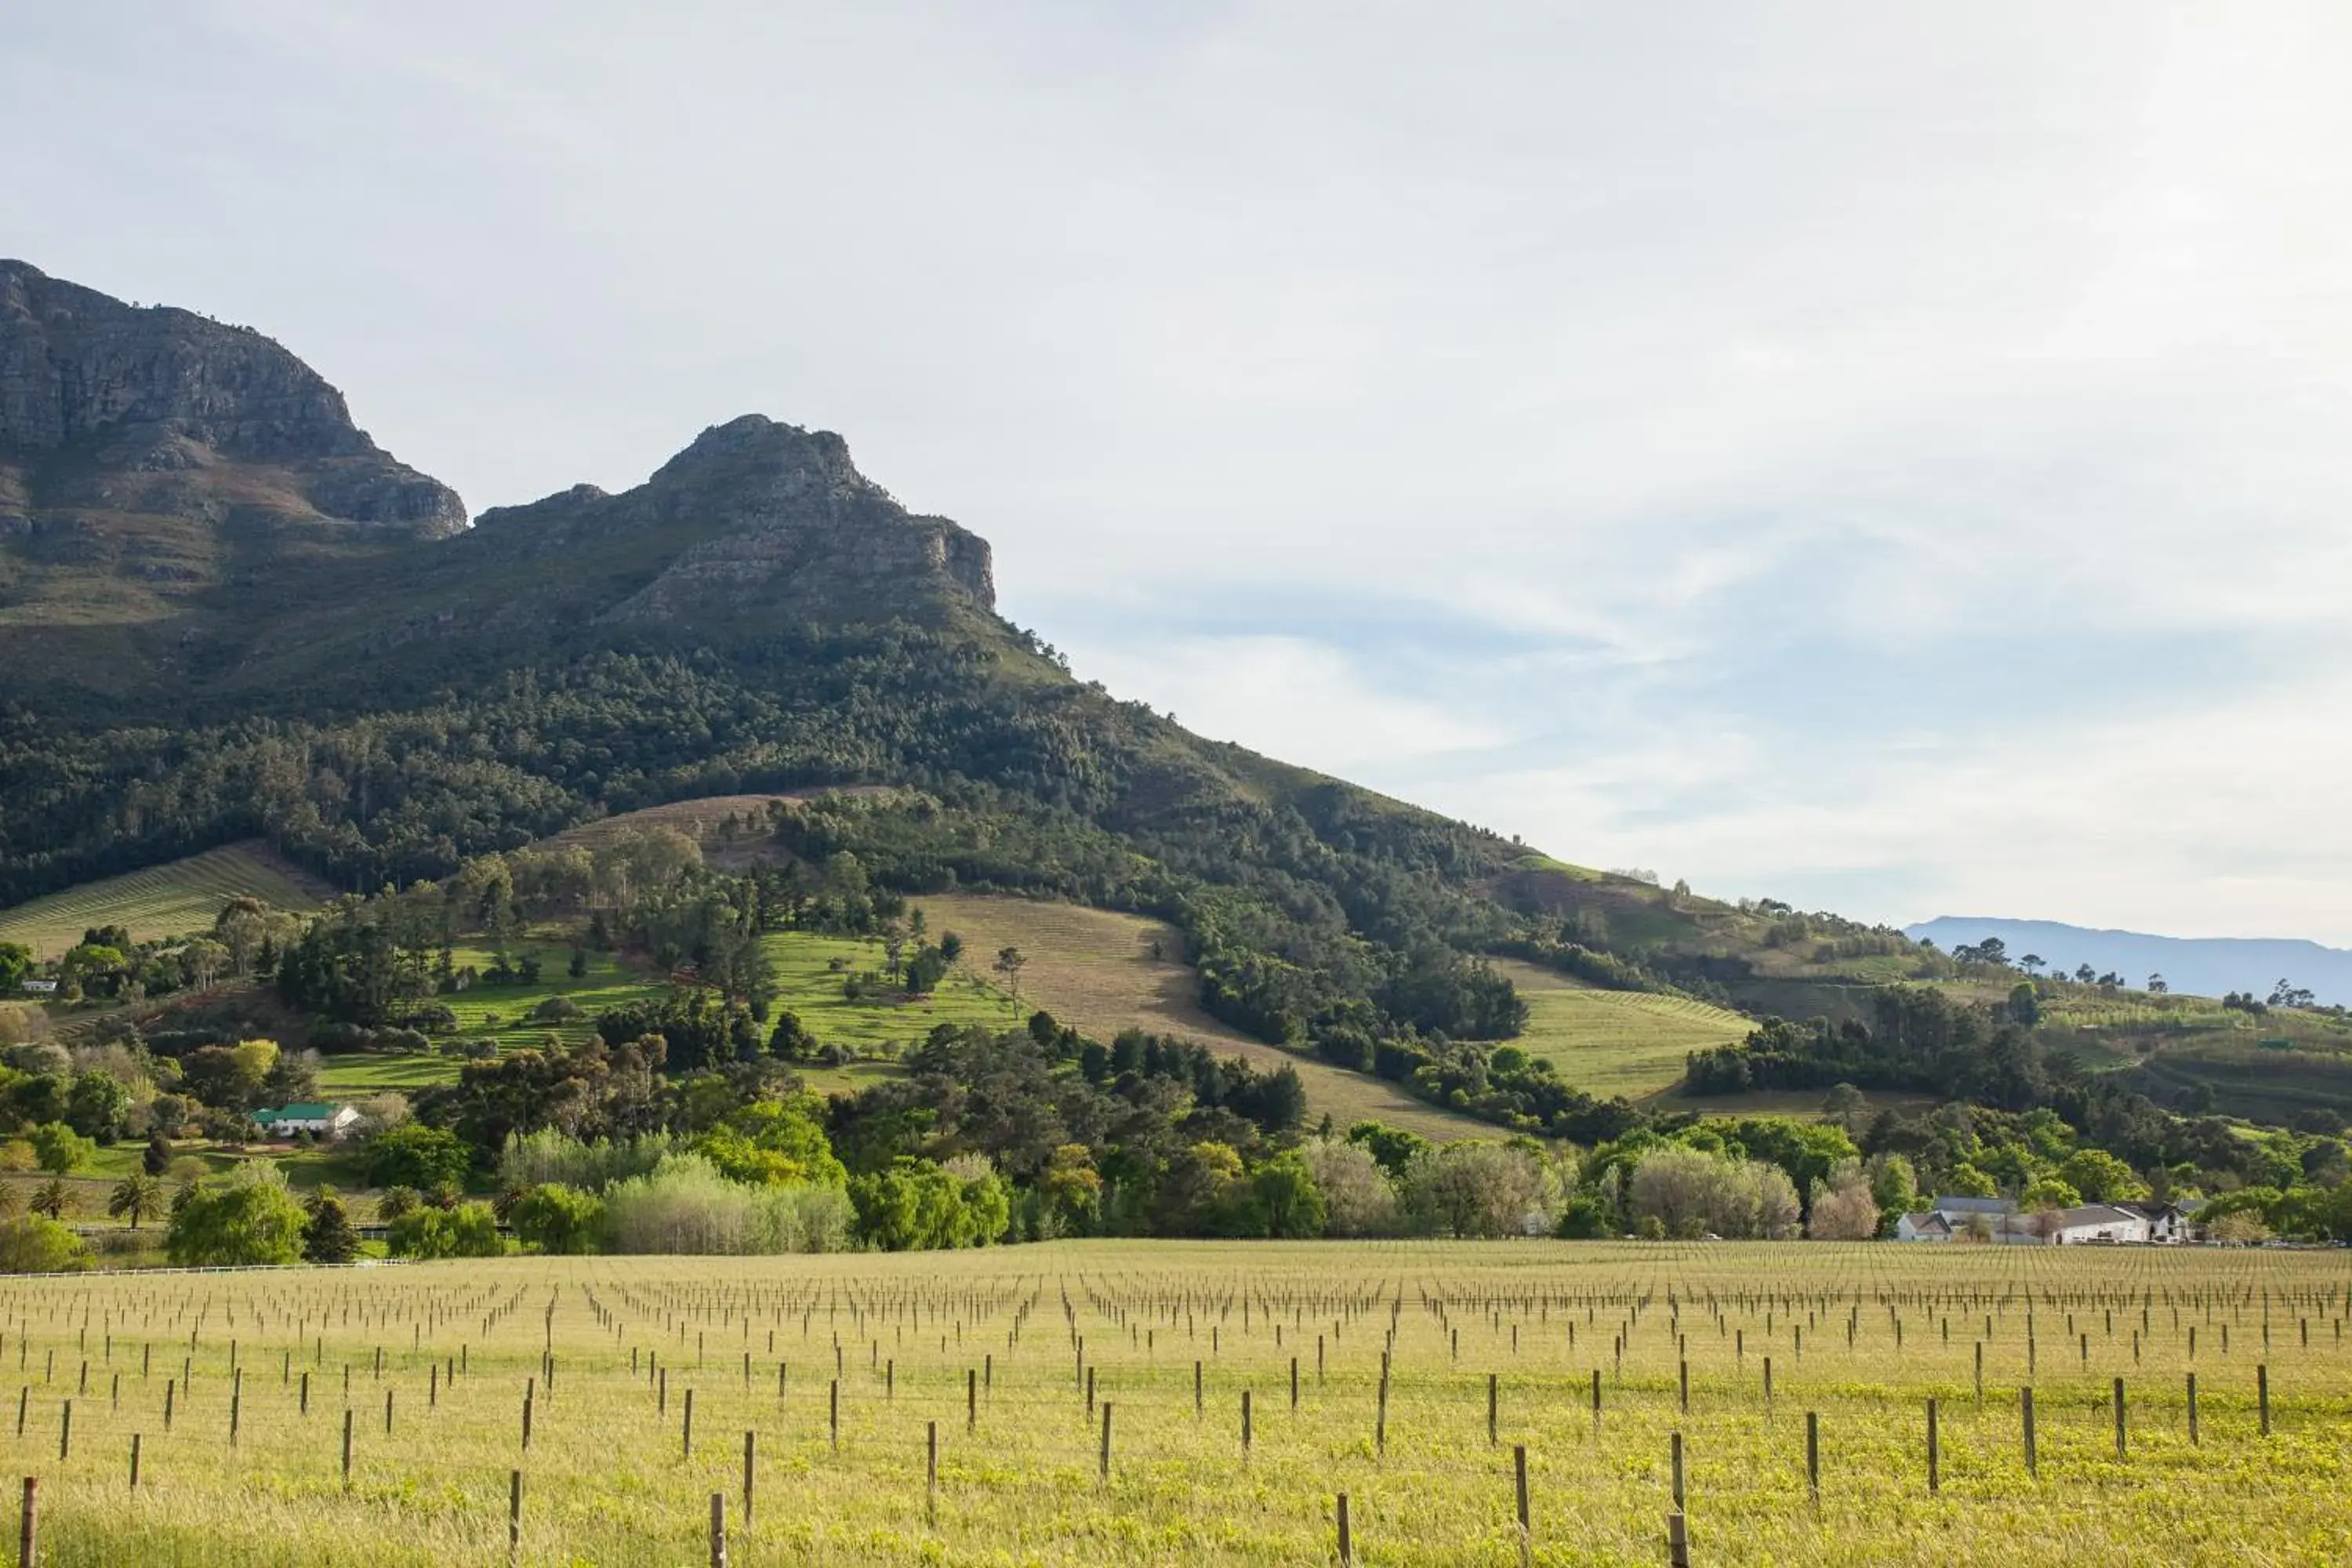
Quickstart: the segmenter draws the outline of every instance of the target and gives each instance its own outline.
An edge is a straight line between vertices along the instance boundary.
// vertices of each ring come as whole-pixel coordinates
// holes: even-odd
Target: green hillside
[[[315,908],[328,893],[323,883],[270,853],[265,845],[251,842],[233,845],[127,874],[101,879],[0,910],[0,941],[22,943],[40,957],[55,958],[78,942],[87,929],[121,925],[143,941],[209,931],[225,902],[248,895],[281,910],[302,911]]]

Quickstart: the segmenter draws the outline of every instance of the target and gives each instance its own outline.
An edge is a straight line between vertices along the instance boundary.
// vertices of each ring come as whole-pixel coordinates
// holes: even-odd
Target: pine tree
[[[168,1170],[173,1155],[172,1145],[163,1129],[159,1127],[152,1132],[142,1156],[142,1168],[147,1176],[161,1177]]]
[[[340,1264],[351,1262],[357,1255],[358,1240],[341,1199],[330,1189],[321,1187],[309,1202],[310,1217],[303,1232],[303,1257],[313,1264]]]

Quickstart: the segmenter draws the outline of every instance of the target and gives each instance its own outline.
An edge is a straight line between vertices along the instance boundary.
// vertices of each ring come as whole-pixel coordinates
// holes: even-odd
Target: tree
[[[387,1248],[394,1256],[406,1256],[425,1259],[495,1257],[506,1250],[494,1211],[487,1204],[470,1201],[448,1209],[427,1205],[410,1210],[389,1224],[386,1237]]]
[[[273,1165],[249,1162],[226,1181],[190,1188],[173,1213],[167,1234],[168,1253],[173,1265],[184,1267],[268,1265],[299,1262],[308,1217]]]
[[[75,1131],[102,1144],[119,1139],[132,1102],[130,1090],[107,1072],[91,1071],[77,1074],[68,1093],[65,1120]]]
[[[97,1153],[97,1144],[92,1139],[80,1135],[65,1123],[53,1121],[35,1127],[28,1135],[41,1169],[61,1176],[86,1165]]]
[[[378,1221],[387,1224],[421,1205],[424,1200],[415,1187],[396,1184],[385,1188],[379,1196],[376,1206]]]
[[[2104,1203],[2136,1200],[2147,1195],[2147,1185],[2123,1160],[2102,1149],[2081,1149],[2070,1155],[2059,1165],[2056,1174],[2064,1183],[2077,1191],[2084,1202]]]
[[[151,1133],[142,1157],[142,1171],[148,1175],[160,1178],[167,1172],[173,1156],[172,1144],[164,1127],[159,1123]]]
[[[2016,966],[2030,974],[2038,975],[2046,965],[2046,962],[2041,955],[2034,953],[2027,953],[2016,961]]]
[[[308,1216],[302,1233],[302,1255],[306,1261],[322,1266],[351,1263],[357,1257],[359,1243],[342,1199],[331,1187],[321,1186],[312,1195],[306,1205]]]
[[[1358,1143],[1326,1139],[1307,1142],[1297,1151],[1324,1201],[1328,1233],[1339,1237],[1358,1237],[1385,1234],[1394,1226],[1397,1206],[1395,1189],[1370,1150]]]
[[[73,1232],[51,1220],[35,1215],[25,1215],[0,1221],[0,1273],[58,1273],[85,1268],[89,1258],[86,1246]]]
[[[2007,1006],[2011,1019],[2021,1026],[2031,1027],[2038,1024],[2040,1017],[2039,997],[2032,982],[2021,982],[2011,988],[2008,997]]]
[[[53,1177],[36,1190],[29,1205],[34,1212],[45,1215],[52,1221],[59,1221],[76,1205],[73,1191],[61,1177]]]
[[[1327,1215],[1327,1204],[1308,1167],[1295,1151],[1262,1164],[1251,1178],[1253,1202],[1265,1226],[1265,1235],[1276,1238],[1312,1238],[1323,1235]]]
[[[2161,973],[2151,973],[2148,976],[2145,987],[2151,994],[2164,994],[2168,993],[2168,984]]]
[[[109,1195],[108,1211],[112,1217],[128,1220],[131,1228],[136,1230],[144,1220],[160,1215],[165,1211],[167,1196],[163,1184],[157,1176],[143,1173],[125,1177],[116,1184]]]
[[[1019,973],[1029,961],[1017,946],[1006,946],[999,951],[993,965],[994,970],[1005,977],[1011,995],[1017,1002],[1019,995]]]
[[[1817,1240],[1865,1240],[1878,1235],[1881,1215],[1878,1202],[1860,1162],[1850,1160],[1840,1163],[1825,1178],[1816,1181],[1811,1191],[1806,1234]]]
[[[1527,1214],[1539,1207],[1542,1194],[1541,1174],[1533,1158],[1521,1149],[1496,1143],[1464,1142],[1427,1150],[1416,1157],[1407,1175],[1406,1202],[1416,1216],[1440,1232],[1464,1237],[1506,1236],[1522,1233]]]
[[[2020,1195],[2020,1207],[2032,1212],[2073,1208],[2081,1204],[2084,1198],[2076,1188],[2065,1181],[2054,1176],[2044,1176],[2029,1184]]]
[[[470,1169],[472,1152],[464,1141],[448,1130],[411,1122],[390,1129],[370,1140],[362,1153],[369,1183],[382,1187],[402,1186],[428,1191],[448,1184],[461,1184]]]
[[[513,1204],[509,1218],[518,1238],[544,1253],[553,1255],[583,1255],[595,1252],[604,1225],[604,1204],[595,1194],[558,1183],[543,1183],[530,1189]]]

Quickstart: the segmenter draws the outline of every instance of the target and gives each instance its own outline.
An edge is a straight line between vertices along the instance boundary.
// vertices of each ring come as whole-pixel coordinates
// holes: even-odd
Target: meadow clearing
[[[2344,1433],[2352,1413],[2347,1254],[2321,1252],[1549,1243],[1217,1244],[1076,1242],[970,1253],[768,1258],[531,1258],[352,1269],[17,1279],[0,1287],[0,1362],[20,1384],[9,1463],[37,1482],[42,1563],[687,1564],[709,1562],[715,1510],[731,1563],[1313,1563],[1340,1561],[1339,1497],[1348,1498],[1349,1560],[1377,1564],[1665,1563],[1678,1449],[1691,1563],[2308,1563],[2352,1554]]]

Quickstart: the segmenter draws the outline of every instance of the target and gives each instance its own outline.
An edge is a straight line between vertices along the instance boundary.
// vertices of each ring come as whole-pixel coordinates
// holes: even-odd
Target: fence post
[[[2038,1457],[2036,1441],[2033,1389],[2029,1385],[2021,1389],[2021,1406],[2024,1460],[2030,1476],[2038,1479]]]
[[[744,1436],[742,1468],[743,1519],[748,1529],[754,1520],[755,1498],[756,1437],[754,1431],[747,1429]]]
[[[2124,1377],[2118,1376],[2113,1380],[2113,1412],[2116,1457],[2120,1459],[2126,1458],[2127,1443],[2126,1386]]]
[[[1336,1516],[1339,1558],[1341,1568],[1352,1568],[1353,1559],[1349,1494],[1342,1492],[1336,1495]]]
[[[2188,1430],[2189,1439],[2193,1447],[2200,1444],[2197,1376],[2194,1372],[2189,1372],[2186,1378]]]
[[[1939,1491],[1939,1433],[1938,1403],[1937,1399],[1929,1398],[1927,1408],[1927,1487],[1931,1495]]]
[[[518,1468],[510,1471],[509,1508],[509,1539],[510,1562],[519,1559],[520,1552],[523,1488],[523,1472]]]
[[[1819,1419],[1817,1411],[1807,1411],[1806,1415],[1806,1463],[1810,1500],[1817,1510],[1820,1499],[1820,1466]]]
[[[1678,1511],[1667,1516],[1667,1529],[1670,1568],[1689,1568],[1689,1562],[1685,1517]]]
[[[1244,1388],[1241,1396],[1241,1436],[1244,1458],[1248,1456],[1252,1447],[1253,1425],[1252,1392]]]
[[[2261,1436],[2266,1438],[2271,1436],[2272,1426],[2269,1385],[2266,1363],[2257,1365],[2258,1406]]]
[[[927,1519],[935,1521],[938,1483],[938,1425],[936,1419],[927,1422]]]
[[[723,1492],[710,1493],[709,1526],[709,1568],[728,1568],[728,1556],[725,1500]]]
[[[832,1450],[837,1454],[839,1448],[840,1399],[839,1381],[837,1377],[830,1384],[829,1399],[829,1427]]]
[[[1531,1525],[1527,1467],[1527,1451],[1524,1445],[1516,1445],[1514,1450],[1516,1506],[1521,1568],[1528,1568],[1531,1559]]]
[[[1101,1405],[1101,1426],[1099,1461],[1099,1477],[1106,1484],[1109,1479],[1112,1449],[1113,1403],[1106,1400]]]
[[[130,1489],[135,1492],[139,1483],[142,1442],[141,1434],[134,1433],[131,1439],[130,1457]]]
[[[341,1444],[341,1473],[344,1485],[348,1487],[352,1479],[353,1427],[354,1412],[348,1406],[344,1413]]]
[[[73,1401],[68,1398],[62,1403],[58,1458],[61,1463],[69,1458],[70,1450]]]
[[[37,1558],[37,1478],[27,1476],[23,1479],[20,1539],[20,1568],[34,1568]]]

